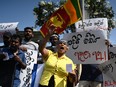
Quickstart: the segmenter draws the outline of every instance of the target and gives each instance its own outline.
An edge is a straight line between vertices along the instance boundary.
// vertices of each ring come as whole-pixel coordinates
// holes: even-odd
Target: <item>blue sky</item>
[[[36,18],[35,20],[35,18],[33,14],[33,8],[37,6],[39,1],[41,0],[0,0],[0,23],[13,22],[19,22],[18,27],[20,30],[23,30],[24,27],[30,26],[30,27],[34,26]],[[115,39],[116,35],[116,29],[113,29],[111,32],[110,37],[110,41],[114,44],[116,44],[116,37]],[[116,5],[116,0],[108,0],[106,1],[110,1],[110,3],[113,8],[113,9],[115,12],[116,14],[116,8],[115,3]],[[50,1],[52,0],[47,0]]]
[[[1,10],[0,15],[0,20],[1,24],[3,22],[19,22],[18,27],[20,30],[23,30],[24,27],[31,26],[29,27],[34,26],[35,20],[33,13],[33,8],[38,5],[39,0],[0,0],[0,12]]]

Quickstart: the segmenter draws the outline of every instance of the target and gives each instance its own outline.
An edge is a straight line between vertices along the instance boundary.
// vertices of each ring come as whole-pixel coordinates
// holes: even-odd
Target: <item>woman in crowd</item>
[[[76,76],[75,69],[76,67],[70,58],[69,58],[64,54],[66,53],[68,49],[67,42],[64,40],[59,40],[57,43],[56,47],[57,51],[55,52],[53,52],[47,49],[46,46],[47,41],[49,40],[51,36],[54,32],[55,31],[55,27],[53,24],[48,27],[50,28],[48,33],[42,41],[40,41],[40,47],[39,49],[42,55],[43,59],[45,63],[45,65],[42,76],[41,77],[39,87],[67,87],[67,79],[69,79],[69,81],[73,83],[74,82],[76,81]]]

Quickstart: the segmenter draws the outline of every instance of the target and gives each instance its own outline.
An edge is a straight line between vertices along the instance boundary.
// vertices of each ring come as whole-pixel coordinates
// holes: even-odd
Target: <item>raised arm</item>
[[[52,34],[53,34],[55,30],[55,26],[52,24],[50,25],[48,31],[49,29],[47,36],[46,34],[45,38],[42,38],[44,39],[40,41],[39,46],[39,50],[44,58],[45,57],[48,55],[48,50],[46,48],[46,44],[50,38]]]

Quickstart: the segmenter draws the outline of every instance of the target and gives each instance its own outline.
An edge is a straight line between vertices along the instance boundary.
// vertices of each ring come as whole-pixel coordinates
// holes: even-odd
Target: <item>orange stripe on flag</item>
[[[68,26],[76,22],[80,19],[81,16],[80,13],[81,15],[80,10],[80,3],[77,2],[77,0],[68,0],[66,3],[55,12],[54,12],[48,21],[44,24],[40,30],[40,31],[44,38],[48,33],[48,25],[52,23],[53,24],[55,25],[57,29],[56,30],[55,32],[59,34],[65,30],[67,26]]]
[[[69,25],[75,23],[73,22],[77,21],[78,17],[77,19],[77,15],[75,15],[76,13],[75,9],[70,0],[68,0],[64,5],[64,7],[67,13],[70,17],[71,20],[70,21]]]

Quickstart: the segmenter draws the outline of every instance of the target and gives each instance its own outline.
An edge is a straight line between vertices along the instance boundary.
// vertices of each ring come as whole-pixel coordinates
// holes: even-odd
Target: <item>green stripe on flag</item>
[[[82,15],[81,12],[81,10],[80,4],[79,0],[71,0],[72,3],[76,11],[76,14],[79,19]]]

